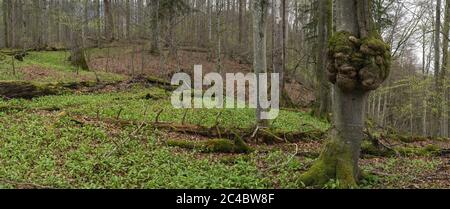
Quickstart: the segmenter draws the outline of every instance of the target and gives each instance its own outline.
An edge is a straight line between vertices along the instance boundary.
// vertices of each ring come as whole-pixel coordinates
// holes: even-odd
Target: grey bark
[[[109,0],[104,0],[104,9],[105,27],[105,36],[108,42],[109,41],[113,41],[114,37],[114,24],[112,10],[111,1]]]
[[[331,103],[330,88],[326,74],[327,58],[327,47],[328,39],[332,31],[329,23],[331,14],[329,14],[329,7],[331,3],[329,0],[319,0],[318,5],[319,12],[318,23],[317,57],[316,70],[316,77],[318,84],[319,88],[317,97],[319,102],[317,105],[316,115],[322,117],[327,116],[331,108],[329,107]]]
[[[439,81],[440,61],[440,44],[441,24],[441,0],[437,0],[436,9],[436,17],[435,15],[436,21],[435,26],[435,30],[434,35],[435,33],[434,50],[434,56],[435,54],[434,63],[434,67],[436,83],[436,87],[435,85],[436,91],[439,87]],[[434,114],[433,117],[434,117],[432,131],[433,129],[433,135],[435,136],[439,135],[439,114]]]
[[[268,0],[252,0],[253,23],[254,61],[253,63],[254,71],[256,74],[257,80],[256,84],[257,86],[256,90],[257,94],[257,98],[259,98],[259,87],[260,89],[259,77],[261,73],[267,73],[266,44],[266,36],[267,22],[268,8],[269,4]],[[258,125],[264,126],[267,125],[267,121],[261,118],[261,114],[263,110],[260,104],[259,99],[257,99],[256,116]]]

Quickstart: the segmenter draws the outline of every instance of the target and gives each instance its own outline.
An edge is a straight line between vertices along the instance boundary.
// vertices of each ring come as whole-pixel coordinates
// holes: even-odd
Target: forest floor
[[[88,52],[89,65],[95,72],[78,71],[68,65],[66,52],[31,52],[23,62],[15,62],[15,74],[12,73],[11,61],[7,59],[0,62],[0,81],[20,80],[32,82],[75,82],[100,80],[107,83],[99,88],[84,88],[58,95],[37,97],[30,100],[14,98],[0,98],[0,188],[304,188],[298,178],[312,163],[319,153],[330,123],[312,116],[306,107],[299,110],[282,110],[267,132],[277,140],[265,144],[255,137],[242,137],[252,147],[245,153],[237,153],[236,144],[226,138],[230,135],[240,138],[245,133],[251,133],[254,126],[254,109],[192,109],[186,110],[174,109],[170,102],[170,93],[165,86],[132,78],[132,74],[145,73],[167,81],[173,71],[161,69],[161,63],[165,62],[164,69],[176,69],[176,62],[161,61],[160,57],[144,53],[144,65],[140,53],[133,55],[133,47],[123,48],[93,49]],[[365,152],[360,163],[365,178],[360,183],[360,188],[450,188],[450,154],[442,151],[450,149],[450,139],[438,139],[402,140],[387,138],[395,149],[396,154],[386,156]],[[188,71],[196,64],[202,64],[206,72],[214,69],[213,61],[208,61],[205,53],[180,51],[181,70]],[[290,94],[296,93],[295,100],[300,106],[308,106],[314,99],[311,91],[298,83]],[[250,72],[250,66],[226,59],[223,68]],[[331,182],[324,188],[336,188],[339,182]],[[211,145],[223,145],[227,150],[217,149]],[[294,139],[286,139],[290,135],[299,136]]]

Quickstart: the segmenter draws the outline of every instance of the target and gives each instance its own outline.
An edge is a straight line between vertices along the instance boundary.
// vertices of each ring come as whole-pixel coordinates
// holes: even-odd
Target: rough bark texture
[[[357,182],[359,175],[358,161],[360,156],[361,142],[363,138],[365,103],[369,91],[376,89],[387,77],[389,67],[390,57],[386,55],[389,49],[371,25],[370,8],[370,0],[341,0],[336,2],[335,16],[337,33],[331,39],[329,43],[329,55],[331,68],[329,66],[330,80],[334,85],[333,111],[334,121],[334,127],[330,133],[330,138],[319,158],[307,173],[302,175],[300,179],[304,184],[312,186],[326,184],[329,180],[334,179],[338,181],[340,187],[348,188],[357,186]],[[365,74],[370,72],[370,78]],[[382,58],[377,61],[378,56]]]

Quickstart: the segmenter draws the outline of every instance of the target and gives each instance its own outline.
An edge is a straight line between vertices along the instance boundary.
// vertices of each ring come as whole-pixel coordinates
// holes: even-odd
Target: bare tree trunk
[[[160,32],[159,13],[159,9],[160,5],[159,0],[155,0],[151,2],[152,16],[151,25],[152,33],[151,52],[154,54],[158,54],[160,53],[159,38]]]
[[[207,7],[208,13],[208,38],[209,44],[212,40],[212,5],[211,0],[208,0],[207,5],[208,9]]]
[[[12,1],[10,1],[10,7],[9,18],[10,26],[12,26],[16,25],[15,10],[16,12],[16,3]],[[11,47],[17,47],[16,42],[16,40],[15,27],[10,27],[10,33],[9,37],[10,39],[10,43]]]
[[[434,60],[435,80],[436,80],[435,85],[435,90],[437,91],[439,87],[439,81],[440,61],[440,43],[441,23],[441,0],[437,0],[436,11],[436,17],[435,29],[434,33],[435,37],[434,50],[435,50],[434,55],[435,55]],[[432,132],[433,136],[438,136],[439,134],[439,113],[437,114],[433,114],[433,123]],[[437,105],[438,108],[439,104],[434,104]]]
[[[330,86],[326,75],[327,57],[327,47],[328,39],[332,31],[331,11],[330,10],[332,2],[329,0],[319,0],[318,4],[319,4],[318,32],[317,57],[316,70],[315,68],[316,77],[319,87],[317,98],[319,103],[316,107],[317,108],[315,112],[317,117],[327,117],[328,113],[331,111],[329,105],[331,105]]]
[[[3,9],[3,14],[4,32],[4,46],[7,48],[11,47],[10,46],[10,36],[9,38],[10,30],[10,17],[11,13],[9,7],[10,9],[11,0],[4,0],[2,5]]]
[[[259,95],[261,85],[259,81],[260,74],[267,72],[266,43],[266,37],[267,21],[269,1],[267,0],[253,0],[252,4],[253,16],[253,27],[254,49],[254,61],[253,65],[255,74],[257,78],[256,83],[257,101],[256,114],[257,122],[259,126],[268,126],[268,121],[261,118],[263,110],[259,101],[260,96]]]
[[[244,25],[244,19],[245,7],[244,9],[245,1],[240,0],[242,1],[239,1],[239,34],[238,41],[241,49],[243,47],[243,43]]]
[[[108,42],[109,41],[113,41],[114,39],[114,24],[112,11],[111,1],[109,0],[104,0],[104,9],[105,27],[105,36]]]
[[[440,103],[438,109],[440,120],[440,137],[448,137],[448,125],[447,108],[448,110],[447,103],[447,89],[444,84],[446,80],[446,76],[448,65],[449,65],[448,60],[449,33],[450,31],[450,0],[445,0],[445,14],[443,32],[443,48],[442,63],[442,67],[440,72],[438,76],[439,83],[437,85],[438,91],[438,95]]]
[[[88,11],[89,2],[88,0],[84,0],[83,12],[83,16],[82,39],[82,45],[85,46],[86,46],[86,38],[88,30],[89,19],[88,14],[89,16]]]
[[[101,33],[101,5],[100,0],[96,0],[96,12],[97,24],[96,22],[97,30],[97,47],[100,47]]]
[[[131,2],[132,1],[128,0],[126,2],[126,39],[129,40],[131,39]]]
[[[144,0],[137,0],[137,11],[138,27],[139,27],[138,30],[139,38],[143,38],[144,36],[144,17]]]
[[[221,30],[222,25],[221,18],[223,3],[220,2],[222,1],[216,1],[216,33],[217,37],[216,56],[216,72],[221,73],[222,73],[222,28]]]

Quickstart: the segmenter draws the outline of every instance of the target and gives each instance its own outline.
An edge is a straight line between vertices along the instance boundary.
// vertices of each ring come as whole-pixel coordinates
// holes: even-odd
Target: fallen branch
[[[190,134],[213,138],[221,138],[234,139],[238,138],[251,139],[254,133],[254,129],[236,128],[227,128],[218,126],[208,127],[198,125],[186,124],[182,124],[154,121],[156,122],[146,122],[146,125],[159,129],[169,130],[168,131],[181,133],[186,134]],[[321,139],[324,137],[325,133],[321,131],[289,132],[283,132],[275,131],[268,129],[263,130],[265,131],[259,131],[257,136],[262,142],[267,143],[273,143],[296,142],[303,140],[312,140]],[[139,121],[121,120],[110,119],[106,118],[102,118],[102,121],[105,122],[119,125],[120,126],[126,126],[135,125],[140,123]],[[79,121],[94,121],[95,118],[91,119],[83,117],[85,118],[76,119]]]
[[[58,95],[74,91],[79,89],[86,88],[94,88],[97,86],[101,86],[105,85],[104,83],[88,82],[80,82],[58,83],[44,83],[21,81],[0,81],[0,97],[5,98],[12,99],[16,98],[31,99],[37,97],[53,95]]]

